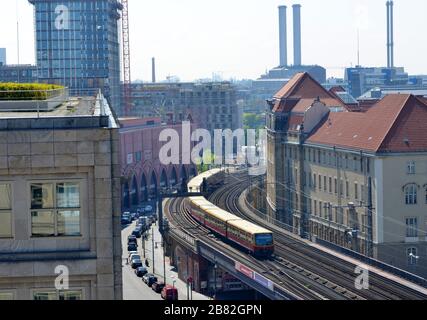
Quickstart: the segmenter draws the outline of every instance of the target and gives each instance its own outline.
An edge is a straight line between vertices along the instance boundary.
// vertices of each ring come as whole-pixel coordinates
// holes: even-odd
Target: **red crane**
[[[123,90],[124,106],[125,112],[125,116],[129,116],[132,108],[132,89],[131,82],[130,49],[129,25],[128,4],[128,0],[120,0],[123,7],[122,12],[122,33],[123,55],[123,71],[124,75]]]

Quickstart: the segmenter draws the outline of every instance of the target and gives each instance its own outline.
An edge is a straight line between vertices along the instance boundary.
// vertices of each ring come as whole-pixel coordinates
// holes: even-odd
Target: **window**
[[[317,182],[316,183],[317,179],[317,175],[315,174],[313,174],[313,189],[316,190],[316,186]]]
[[[415,164],[415,162],[413,161],[409,161],[407,164],[407,174],[415,174],[416,169]]]
[[[12,238],[12,203],[11,184],[0,184],[0,238]]]
[[[10,301],[14,300],[14,293],[12,292],[4,292],[0,291],[0,301]]]
[[[417,186],[415,185],[410,185],[405,188],[405,203],[408,205],[416,205],[417,203]]]
[[[73,291],[69,290],[71,291],[41,291],[35,292],[33,296],[35,301],[53,301],[57,300],[64,301],[75,301],[82,300],[83,296],[82,291],[80,290]]]
[[[138,152],[136,152],[135,155],[135,161],[138,163],[142,161],[142,152],[140,151]]]
[[[327,192],[327,178],[325,175],[323,179],[324,181],[323,180],[324,191]]]
[[[338,189],[337,178],[335,178],[334,181],[334,193],[337,194],[338,193]]]
[[[355,199],[358,200],[359,198],[359,194],[358,190],[359,192],[358,187],[358,183],[355,183],[354,185],[355,195]]]
[[[418,258],[417,248],[408,248],[407,251],[407,257],[408,265],[411,266],[416,266],[418,261],[419,256]]]
[[[31,207],[32,229],[32,237],[81,236],[80,227],[80,185],[77,183],[45,183],[31,185]]]
[[[317,200],[314,200],[314,207],[313,205],[314,211],[314,215],[317,215]]]
[[[350,198],[350,192],[349,183],[350,182],[346,181],[346,198]]]
[[[329,177],[329,193],[333,194],[332,193],[332,179],[333,178]]]
[[[320,175],[318,176],[319,182],[319,191],[322,191],[322,176]]]
[[[418,223],[417,218],[407,218],[406,221],[406,237],[409,238],[417,238],[418,236]]]

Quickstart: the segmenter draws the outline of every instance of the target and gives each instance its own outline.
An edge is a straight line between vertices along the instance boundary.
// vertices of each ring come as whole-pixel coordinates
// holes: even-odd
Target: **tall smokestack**
[[[301,5],[297,4],[293,4],[293,18],[294,40],[294,65],[299,66],[300,66],[302,62],[301,53]]]
[[[391,62],[390,49],[391,49],[390,42],[391,44],[390,37],[390,1],[388,1],[386,2],[387,16],[387,67],[390,68],[391,66]]]
[[[285,6],[279,6],[279,27],[280,59],[280,66],[286,66],[288,65],[287,54],[287,7]]]
[[[153,56],[152,61],[152,82],[155,83],[156,83],[156,66],[155,59]]]

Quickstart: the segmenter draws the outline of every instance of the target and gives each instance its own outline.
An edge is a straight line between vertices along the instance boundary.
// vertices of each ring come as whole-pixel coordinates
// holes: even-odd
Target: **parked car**
[[[153,275],[149,277],[148,276],[147,283],[148,287],[150,287],[151,288],[153,284],[157,282],[158,280],[159,279],[155,276]]]
[[[132,235],[128,237],[128,245],[132,243],[133,243],[137,244],[137,240],[136,236]]]
[[[169,285],[167,286],[166,286],[162,289],[161,294],[162,299],[169,301],[177,301],[178,299],[178,291],[176,288]]]
[[[143,266],[142,262],[140,258],[135,258],[131,260],[131,267],[134,269],[136,269]]]
[[[152,290],[155,291],[155,292],[160,294],[163,289],[165,286],[165,284],[161,282],[159,283],[157,282],[152,285]]]
[[[140,255],[138,254],[140,253],[134,253],[129,256],[129,260],[131,261],[135,259],[139,259],[142,260]]]
[[[129,260],[131,256],[134,255],[139,255],[138,251],[130,251],[128,255]]]
[[[135,275],[136,273],[137,277],[141,277],[145,276],[148,272],[148,270],[144,267],[139,267],[135,270]]]
[[[136,212],[132,212],[134,213],[130,213],[132,214],[130,215],[132,220],[133,221],[137,219],[137,213]]]
[[[128,250],[129,252],[133,251],[137,251],[138,249],[138,245],[134,243],[130,243],[128,246]]]
[[[143,232],[142,228],[137,227],[137,229],[136,227],[132,233],[132,235],[136,237],[137,238],[141,238]]]
[[[132,222],[131,219],[130,215],[126,214],[123,214],[121,218],[121,224],[123,225],[127,225],[131,223]]]
[[[154,277],[154,275],[150,273],[146,273],[148,274],[144,275],[142,281],[143,279],[143,282],[147,284],[148,282],[148,278],[150,277]]]

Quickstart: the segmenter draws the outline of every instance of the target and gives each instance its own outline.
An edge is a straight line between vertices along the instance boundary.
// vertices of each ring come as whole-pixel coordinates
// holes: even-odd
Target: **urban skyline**
[[[286,1],[268,0],[261,5],[255,1],[234,1],[230,4],[223,1],[212,4],[187,0],[179,5],[169,0],[161,0],[154,3],[129,2],[130,18],[133,80],[141,79],[147,82],[151,77],[150,60],[153,55],[157,60],[157,78],[162,81],[168,76],[176,76],[185,81],[211,77],[214,72],[225,79],[236,78],[257,78],[269,68],[279,65],[277,5],[286,5],[290,8],[294,3],[302,4],[302,63],[307,64],[317,64],[325,66],[328,71],[328,76],[343,77],[345,68],[357,64],[357,29],[360,35],[360,64],[366,66],[386,66],[386,18],[384,1],[348,1],[327,0],[320,3],[306,0],[296,1]],[[420,41],[412,43],[408,36],[412,30],[421,30],[427,26],[427,22],[423,21],[422,14],[427,8],[427,3],[420,0],[414,0],[409,4],[402,2],[395,2],[395,66],[404,66],[410,74],[427,74],[427,63],[419,59],[413,59],[413,52],[424,52],[427,48],[427,44]],[[34,53],[34,23],[31,5],[25,0],[16,0],[15,5],[10,1],[9,9],[0,13],[0,17],[6,25],[16,25],[16,9],[19,13],[20,47],[20,63],[35,63]],[[16,31],[7,34],[3,37],[0,46],[8,49],[8,63],[17,63]],[[328,50],[315,50],[323,47],[324,38],[310,36],[318,31],[319,24],[323,33],[336,38],[332,45],[328,43]],[[290,24],[288,30],[288,40],[292,42],[292,18],[288,13]],[[293,62],[292,46],[288,49],[289,63]],[[319,17],[317,12],[327,12]],[[309,21],[318,21],[318,23],[306,23]],[[225,6],[230,10],[224,11]]]

